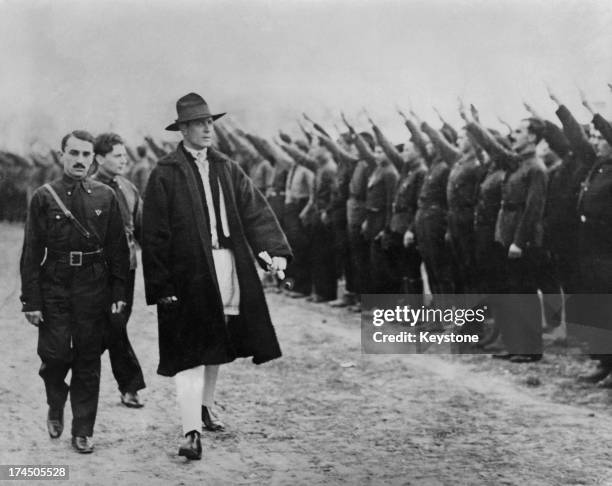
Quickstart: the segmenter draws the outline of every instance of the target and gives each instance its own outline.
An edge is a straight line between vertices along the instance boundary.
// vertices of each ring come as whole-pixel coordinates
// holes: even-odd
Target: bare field
[[[72,484],[257,484],[566,485],[612,485],[612,392],[574,384],[574,375],[588,367],[586,360],[567,356],[559,350],[549,350],[541,364],[519,365],[494,362],[484,356],[361,355],[359,316],[268,293],[268,299],[284,357],[258,368],[245,359],[221,367],[217,397],[218,409],[228,428],[223,434],[203,434],[203,460],[188,462],[176,455],[181,432],[173,380],[155,375],[158,353],[155,308],[145,306],[141,273],[138,277],[134,312],[129,325],[130,338],[143,367],[148,387],[142,393],[146,408],[135,410],[122,408],[107,356],[103,356],[101,395],[95,436],[96,450],[92,456],[75,455],[70,446],[69,424],[61,440],[50,440],[45,429],[46,408],[43,384],[38,375],[39,360],[36,354],[36,331],[20,314],[18,264],[23,226],[0,224],[0,304],[2,333],[0,352],[3,361],[0,384],[0,464],[69,464]],[[66,423],[71,419],[67,406]]]

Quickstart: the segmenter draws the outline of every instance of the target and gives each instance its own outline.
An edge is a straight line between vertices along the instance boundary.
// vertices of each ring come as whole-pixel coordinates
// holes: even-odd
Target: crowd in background
[[[215,148],[239,163],[268,201],[286,233],[295,254],[283,282],[271,282],[291,298],[300,298],[360,312],[362,294],[394,293],[420,297],[427,287],[433,296],[433,306],[447,295],[490,294],[489,311],[494,327],[478,344],[496,357],[518,363],[539,361],[542,356],[542,304],[537,292],[544,294],[544,303],[565,302],[544,307],[546,327],[555,328],[564,319],[587,331],[580,334],[593,358],[597,360],[597,369],[579,379],[612,388],[612,305],[607,298],[612,280],[612,124],[596,111],[583,93],[581,101],[592,117],[592,124],[582,126],[563,102],[551,91],[558,121],[544,119],[527,103],[525,118],[505,132],[487,128],[474,104],[467,107],[460,100],[458,108],[464,126],[453,127],[439,114],[440,128],[423,120],[411,109],[398,112],[398,122],[407,126],[406,141],[394,145],[364,110],[371,129],[359,132],[343,113],[338,116],[344,128],[326,127],[304,114],[300,120],[301,136],[293,137],[282,131],[272,140],[244,130],[232,121],[215,123]],[[24,220],[30,191],[62,173],[56,152],[26,158],[0,151],[0,220]],[[127,176],[144,196],[147,179],[159,159],[175,148],[169,143],[160,144],[147,137],[142,145],[128,151],[131,163]]]

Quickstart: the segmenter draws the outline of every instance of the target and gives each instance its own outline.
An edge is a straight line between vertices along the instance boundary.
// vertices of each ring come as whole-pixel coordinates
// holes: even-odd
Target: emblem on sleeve
[[[96,208],[95,212],[97,216],[101,216],[99,215],[103,212],[101,210],[97,209]]]

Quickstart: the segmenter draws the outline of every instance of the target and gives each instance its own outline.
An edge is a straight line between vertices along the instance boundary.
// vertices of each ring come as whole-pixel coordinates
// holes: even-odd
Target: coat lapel
[[[208,226],[208,216],[204,210],[199,191],[197,187],[196,182],[191,170],[188,166],[189,162],[186,159],[181,146],[176,149],[177,159],[177,164],[185,179],[193,213],[194,219],[194,223],[196,224],[201,246],[202,246],[210,272],[220,299],[220,293],[215,271],[214,262],[212,255],[211,239],[206,229]]]

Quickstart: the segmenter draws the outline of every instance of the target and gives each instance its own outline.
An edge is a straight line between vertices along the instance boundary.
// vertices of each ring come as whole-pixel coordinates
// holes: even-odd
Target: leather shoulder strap
[[[74,216],[59,197],[55,191],[49,183],[48,183],[43,186],[52,196],[64,214],[71,222],[80,233],[85,237],[89,239],[92,235]]]

